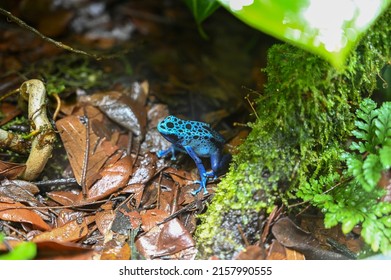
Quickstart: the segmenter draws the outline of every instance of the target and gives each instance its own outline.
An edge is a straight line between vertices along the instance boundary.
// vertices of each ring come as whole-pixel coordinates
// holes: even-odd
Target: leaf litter
[[[12,164],[8,164],[3,168],[5,175],[0,187],[1,200],[0,205],[0,217],[3,223],[21,224],[19,231],[25,231],[31,241],[38,244],[38,258],[75,258],[128,259],[137,254],[136,258],[194,258],[196,252],[193,238],[194,226],[189,229],[184,225],[189,219],[184,216],[169,217],[192,200],[197,199],[188,194],[190,189],[185,187],[194,181],[190,173],[167,167],[163,160],[158,159],[148,146],[132,147],[132,152],[128,155],[127,150],[131,136],[128,131],[140,139],[160,143],[156,136],[148,136],[146,116],[153,117],[148,123],[155,124],[168,114],[166,107],[161,104],[154,104],[149,112],[141,115],[145,120],[138,118],[140,112],[133,114],[126,113],[119,119],[107,114],[107,110],[102,110],[103,103],[95,104],[84,99],[80,106],[76,106],[68,115],[64,114],[56,123],[56,128],[68,157],[69,165],[78,185],[85,187],[85,193],[76,186],[46,192],[47,199],[41,199],[39,188],[32,183],[14,179],[16,175]],[[113,115],[121,115],[121,110],[134,111],[134,104],[126,101],[120,106],[110,108],[110,114],[117,110]],[[53,252],[57,246],[61,248],[66,247],[69,252],[64,255],[59,253],[57,257]],[[120,124],[127,121],[126,115],[135,119],[131,128]],[[130,232],[138,232],[131,248],[129,244]],[[23,240],[23,235],[13,233],[15,239]],[[187,208],[186,215],[194,216],[195,212]],[[54,215],[39,215],[40,211],[49,212]],[[85,245],[89,245],[90,250],[81,250]]]

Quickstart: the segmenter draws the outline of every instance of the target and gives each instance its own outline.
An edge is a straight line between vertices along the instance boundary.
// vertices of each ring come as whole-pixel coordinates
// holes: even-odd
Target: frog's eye
[[[174,124],[171,122],[169,122],[166,124],[168,128],[174,128]]]

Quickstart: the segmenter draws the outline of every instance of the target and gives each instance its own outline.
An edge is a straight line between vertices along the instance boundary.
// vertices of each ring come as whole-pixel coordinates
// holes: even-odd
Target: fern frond
[[[363,174],[367,184],[362,186],[367,190],[365,191],[372,191],[377,185],[381,177],[381,172],[383,168],[378,155],[374,154],[370,154],[365,160],[362,165],[363,170]]]
[[[379,150],[379,153],[380,161],[383,167],[383,169],[387,169],[391,167],[391,145],[389,146],[385,146]]]
[[[385,102],[378,110],[378,116],[376,120],[375,119],[374,124],[376,128],[375,133],[378,139],[379,143],[383,143],[387,141],[388,142],[391,138],[391,103],[389,102]]]
[[[369,152],[373,152],[374,148],[377,144],[376,133],[376,127],[374,121],[378,116],[379,112],[376,108],[376,104],[373,100],[369,99],[364,99],[360,106],[356,111],[357,120],[355,122],[356,129],[351,132],[357,139],[364,140],[367,144],[361,144],[360,147],[356,146],[351,146],[352,149],[360,148],[360,153],[365,151]]]

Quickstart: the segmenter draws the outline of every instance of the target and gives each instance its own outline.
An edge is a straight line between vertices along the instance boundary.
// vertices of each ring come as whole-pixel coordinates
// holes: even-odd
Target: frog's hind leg
[[[222,157],[220,153],[216,153],[218,154],[211,155],[211,166],[212,170],[206,173],[207,176],[215,179],[219,176],[223,174],[227,171],[229,164],[230,163],[232,159],[232,155],[230,154],[224,154]]]
[[[202,190],[204,190],[203,193],[205,195],[209,194],[206,188],[207,177],[207,173],[203,164],[201,160],[190,146],[184,146],[185,150],[194,161],[198,169],[200,177],[200,182],[199,180],[200,186],[197,190],[191,192],[192,195],[196,195],[197,194]]]

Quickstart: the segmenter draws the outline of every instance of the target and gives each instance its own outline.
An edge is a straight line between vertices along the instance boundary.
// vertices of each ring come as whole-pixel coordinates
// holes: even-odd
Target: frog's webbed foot
[[[216,180],[218,177],[216,173],[212,170],[207,172],[206,171],[205,175],[207,178],[211,178],[211,180]]]
[[[167,155],[171,153],[171,160],[175,161],[176,160],[175,153],[175,148],[173,144],[171,147],[165,150],[159,150],[156,154],[158,158],[163,158],[167,156]]]
[[[197,180],[193,181],[193,183],[198,184],[200,184],[200,187],[196,190],[192,191],[191,194],[195,196],[196,195],[202,190],[204,195],[208,195],[209,194],[206,188],[207,178],[205,175],[206,175],[206,171],[204,174],[200,174],[201,180]]]
[[[200,184],[200,187],[197,189],[193,191],[191,191],[191,194],[194,196],[198,194],[201,190],[203,190],[203,194],[206,195],[210,194],[209,193],[206,188],[206,182],[205,184],[204,182],[205,185],[203,185],[202,181],[198,180],[194,180],[196,181],[193,181],[193,183],[198,184]]]

